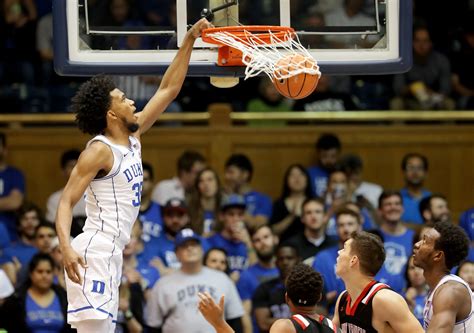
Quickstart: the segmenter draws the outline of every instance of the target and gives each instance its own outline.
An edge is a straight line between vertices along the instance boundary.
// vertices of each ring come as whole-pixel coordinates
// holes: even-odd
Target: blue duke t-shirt
[[[61,306],[57,295],[55,295],[53,300],[49,306],[45,307],[39,306],[27,292],[26,303],[26,321],[27,325],[33,333],[55,333],[60,332],[63,327],[64,323],[64,318],[63,314],[61,310]]]
[[[262,215],[270,219],[272,212],[272,201],[270,197],[262,193],[255,191],[250,191],[244,195],[247,213],[252,216]]]

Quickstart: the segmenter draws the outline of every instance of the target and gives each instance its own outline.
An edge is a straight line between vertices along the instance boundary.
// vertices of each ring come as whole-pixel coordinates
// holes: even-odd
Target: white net
[[[314,75],[321,75],[317,62],[301,44],[297,35],[293,32],[278,33],[278,36],[270,30],[265,34],[269,33],[270,43],[262,39],[256,34],[243,29],[243,33],[238,35],[223,31],[208,34],[208,37],[215,40],[224,45],[240,50],[242,53],[242,62],[246,65],[245,74],[245,79],[260,75],[262,72],[266,74],[272,79],[282,80],[303,73]]]

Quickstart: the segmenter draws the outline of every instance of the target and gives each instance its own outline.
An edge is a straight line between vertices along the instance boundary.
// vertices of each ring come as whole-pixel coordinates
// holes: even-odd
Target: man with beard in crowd
[[[426,178],[428,170],[428,160],[425,156],[418,153],[409,153],[403,157],[401,165],[405,183],[405,187],[400,190],[400,192],[402,199],[404,212],[401,218],[403,221],[411,224],[418,225],[422,224],[422,217],[419,211],[419,204],[422,199],[432,194],[424,188],[424,182]]]
[[[447,222],[451,221],[451,215],[447,200],[442,194],[433,194],[421,200],[419,206],[420,213],[423,219],[424,224],[429,226],[433,226],[436,222]]]
[[[320,136],[317,141],[315,147],[316,145],[317,164],[308,168],[307,170],[310,177],[310,181],[313,194],[319,197],[322,197],[326,191],[330,171],[334,168],[339,158],[341,150],[341,144],[339,139],[336,135],[329,133],[325,133]]]
[[[285,281],[290,272],[296,264],[300,262],[300,258],[297,249],[291,245],[288,244],[278,245],[276,252],[276,265],[280,273],[279,277],[273,279],[263,283],[257,288],[252,299],[253,309],[259,331],[263,333],[269,332],[270,328],[274,322],[281,318],[287,318],[291,316],[290,310],[287,304],[285,297],[286,290],[285,287]]]
[[[251,236],[253,248],[256,252],[257,258],[258,260],[256,264],[252,265],[241,273],[239,281],[237,283],[237,288],[243,303],[244,309],[246,313],[244,317],[244,332],[250,332],[249,327],[251,324],[250,318],[252,310],[252,298],[256,290],[260,284],[279,276],[279,272],[275,265],[275,248],[278,243],[278,237],[274,235],[271,228],[267,225],[263,225],[256,229],[256,230]],[[254,332],[258,332],[255,320],[253,320]]]

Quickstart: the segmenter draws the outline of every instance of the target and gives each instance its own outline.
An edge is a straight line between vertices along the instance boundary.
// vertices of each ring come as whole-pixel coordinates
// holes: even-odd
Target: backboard
[[[55,52],[55,69],[61,75],[93,75],[99,73],[141,75],[163,73],[173,59],[184,38],[188,27],[199,19],[204,8],[210,10],[222,7],[226,8],[214,11],[213,24],[217,26],[238,25],[272,25],[291,26],[296,30],[300,41],[317,61],[323,74],[386,74],[407,71],[411,66],[412,0],[260,0],[116,0],[53,0]],[[198,39],[193,50],[188,76],[218,76],[241,77],[245,71],[240,67],[217,67],[217,48]]]

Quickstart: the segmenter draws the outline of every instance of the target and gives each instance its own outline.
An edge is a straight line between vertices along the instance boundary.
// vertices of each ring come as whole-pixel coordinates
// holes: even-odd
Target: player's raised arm
[[[75,252],[71,246],[70,241],[70,234],[72,219],[72,209],[84,193],[87,187],[101,170],[109,170],[113,163],[112,155],[109,147],[99,142],[92,144],[82,152],[76,165],[74,168],[62,194],[59,204],[56,219],[56,228],[63,257],[64,266],[69,278],[74,282],[81,284],[82,280],[79,271],[78,265],[85,267],[84,259]]]
[[[204,18],[193,25],[193,26],[187,33],[181,46],[174,59],[166,71],[159,87],[155,94],[146,105],[142,112],[138,113],[140,129],[139,130],[140,134],[144,133],[152,126],[159,116],[166,108],[179,94],[188,70],[190,58],[195,40],[200,36],[202,30],[213,26]]]

